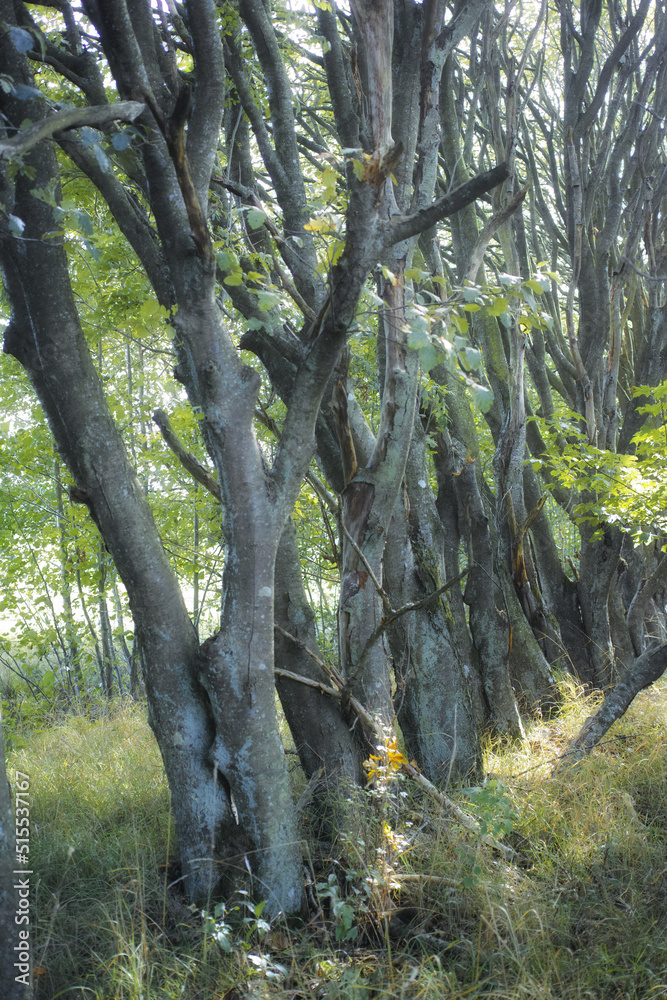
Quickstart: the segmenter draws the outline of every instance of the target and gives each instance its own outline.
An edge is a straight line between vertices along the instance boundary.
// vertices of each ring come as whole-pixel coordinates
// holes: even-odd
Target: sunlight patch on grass
[[[513,830],[502,838],[515,850],[508,860],[442,814],[405,777],[388,773],[386,786],[355,798],[353,829],[340,831],[337,844],[305,844],[310,883],[310,915],[302,927],[276,927],[258,937],[242,900],[229,906],[231,953],[224,953],[200,919],[167,890],[167,863],[176,856],[167,788],[157,748],[141,707],[110,706],[93,719],[66,716],[32,734],[23,730],[8,764],[31,774],[31,861],[39,875],[35,901],[37,963],[45,969],[37,1000],[60,994],[106,1000],[224,1000],[312,997],[321,1000],[436,1000],[465,997],[469,1000],[660,1000],[667,991],[667,760],[665,756],[667,686],[646,690],[602,745],[573,769],[554,770],[555,764],[600,698],[587,696],[571,682],[564,682],[564,706],[556,719],[529,724],[523,744],[489,741],[484,752],[490,779],[477,796],[458,793],[459,805],[490,824],[511,816]]]

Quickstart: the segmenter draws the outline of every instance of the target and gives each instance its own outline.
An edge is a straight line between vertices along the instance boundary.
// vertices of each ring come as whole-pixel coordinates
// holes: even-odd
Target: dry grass
[[[20,737],[8,765],[31,774],[32,865],[39,878],[34,904],[36,964],[45,971],[38,978],[38,999],[65,997],[129,1000],[279,997],[289,1000],[394,997],[403,1000],[439,1000],[446,997],[539,1000],[663,1000],[667,994],[667,688],[644,691],[601,748],[575,769],[552,773],[553,764],[594,706],[569,684],[564,709],[556,720],[531,726],[524,745],[486,747],[487,770],[495,777],[472,803],[463,797],[462,804],[492,826],[514,812],[514,829],[506,839],[516,851],[510,864],[437,814],[406,781],[398,781],[369,804],[365,837],[342,838],[334,862],[312,848],[311,922],[298,928],[275,927],[260,939],[256,918],[246,905],[227,916],[232,954],[223,953],[197,914],[189,914],[166,889],[168,860],[175,854],[167,791],[158,753],[142,709],[116,706],[94,719],[68,717]],[[357,937],[344,942],[345,930]]]

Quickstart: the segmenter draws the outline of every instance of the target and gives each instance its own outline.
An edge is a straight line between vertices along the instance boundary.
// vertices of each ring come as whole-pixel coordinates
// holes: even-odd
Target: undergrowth
[[[667,993],[667,760],[665,754],[667,689],[656,686],[643,693],[601,746],[576,768],[553,771],[554,764],[593,707],[572,685],[558,718],[531,726],[522,745],[489,744],[486,749],[487,782],[472,792],[449,791],[487,830],[514,849],[509,860],[446,818],[392,764],[391,753],[371,766],[374,783],[357,828],[332,846],[304,841],[309,913],[300,926],[268,925],[257,902],[242,894],[205,915],[187,907],[179,894],[169,797],[158,752],[141,706],[113,705],[95,718],[70,716],[42,720],[38,728],[14,719],[8,768],[30,774],[35,976],[37,1000],[61,997],[100,1000],[241,1000],[246,997],[292,1000],[491,998],[498,1000],[665,1000]]]

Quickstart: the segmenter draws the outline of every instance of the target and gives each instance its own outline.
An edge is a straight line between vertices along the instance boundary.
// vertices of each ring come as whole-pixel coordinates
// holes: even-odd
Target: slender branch
[[[386,612],[390,615],[394,612],[388,595],[379,582],[372,568],[365,555],[353,537],[344,523],[343,519],[341,519],[341,524],[345,535],[355,552],[365,567],[381,599]]]
[[[467,0],[467,2],[456,5],[456,9],[451,19],[439,34],[435,41],[436,48],[446,57],[455,47],[462,38],[470,33],[486,8],[490,6],[489,0]]]
[[[346,60],[338,30],[335,7],[326,9],[322,6],[317,9],[318,24],[321,33],[329,45],[329,50],[322,56],[326,71],[332,108],[340,140],[342,147],[355,148],[360,147],[359,126],[359,117],[354,105],[350,85],[351,71]]]
[[[336,685],[338,691],[342,691],[345,685],[344,679],[336,669],[329,667],[301,640],[278,625],[274,623],[274,629],[291,641],[309,656]]]
[[[0,157],[8,160],[23,155],[44,138],[53,137],[55,133],[83,126],[99,127],[116,120],[134,121],[145,109],[145,104],[135,101],[123,101],[111,104],[80,108],[72,108],[59,111],[24,129],[21,129],[11,138],[0,141]]]
[[[515,853],[511,848],[501,843],[495,838],[488,834],[481,834],[480,824],[468,813],[463,810],[451,799],[434,786],[414,765],[406,763],[401,766],[401,770],[414,781],[436,801],[440,804],[443,809],[470,831],[480,835],[482,841],[500,852],[506,857],[510,857]]]
[[[191,475],[198,482],[214,496],[216,500],[221,501],[221,495],[219,483],[197,459],[190,453],[185,448],[174,432],[167,415],[163,410],[157,409],[153,414],[153,419],[160,430],[165,441],[184,467]]]
[[[653,0],[642,0],[637,11],[624,32],[608,56],[600,73],[595,93],[586,110],[580,117],[575,127],[574,132],[576,138],[582,138],[591,128],[594,120],[607,96],[609,85],[613,75],[617,68],[620,60],[642,28]]]
[[[288,182],[281,163],[274,149],[264,117],[253,95],[252,89],[239,52],[235,44],[234,39],[230,37],[225,39],[225,65],[234,84],[241,104],[248,118],[263,161],[276,187],[284,188]]]
[[[229,191],[264,213],[266,217],[264,223],[265,227],[277,243],[281,244],[285,242],[278,229],[270,218],[267,210],[258,197],[253,189],[237,181],[217,175],[213,175],[211,181]]]
[[[269,216],[268,212],[252,188],[235,181],[217,176],[213,176],[212,181],[233,193],[264,213],[265,217],[263,225],[274,239],[283,254],[287,245],[285,240]],[[316,313],[299,292],[277,257],[275,251],[271,247],[271,253],[273,265],[278,274],[285,289],[308,321],[315,321]]]
[[[304,477],[308,481],[319,498],[334,517],[338,518],[339,513],[338,506],[334,497],[315,473],[309,470]],[[272,432],[279,443],[281,439],[281,432],[275,420],[268,415],[264,409],[257,407],[255,410],[255,417],[260,423]]]
[[[119,228],[134,250],[143,266],[160,304],[168,309],[174,305],[173,286],[169,278],[163,254],[150,220],[139,199],[134,196],[127,183],[123,183],[113,170],[103,170],[92,150],[70,131],[57,137],[59,145],[76,166],[90,179],[104,199]],[[137,162],[136,169],[126,169],[127,176],[146,194],[146,181]]]
[[[467,281],[475,283],[487,246],[498,229],[511,218],[520,206],[525,198],[528,188],[524,187],[513,197],[509,203],[505,206],[488,221],[480,233],[470,256],[470,261],[464,278],[463,285]]]
[[[419,610],[429,604],[467,576],[469,569],[468,567],[456,576],[418,601],[409,603],[398,609],[392,610],[382,618],[378,625],[367,641],[360,659],[360,665],[364,664],[367,654],[380,637],[392,623],[407,613]]]
[[[312,679],[281,668],[274,668],[274,672],[275,676],[282,677],[297,682],[301,684],[318,690],[322,693],[334,698],[338,700],[342,700],[342,691],[328,686],[318,681]]]
[[[334,497],[329,491],[319,477],[310,471],[306,474],[306,478],[320,499],[325,505],[334,518],[338,521],[339,515],[339,509],[336,501]]]
[[[282,175],[288,183],[280,199],[289,229],[296,227],[299,213],[303,211],[307,203],[304,181],[299,164],[294,117],[294,97],[275,31],[274,22],[269,7],[254,0],[239,0],[238,9],[255,44],[257,58],[262,68],[271,115],[275,154],[281,165]]]

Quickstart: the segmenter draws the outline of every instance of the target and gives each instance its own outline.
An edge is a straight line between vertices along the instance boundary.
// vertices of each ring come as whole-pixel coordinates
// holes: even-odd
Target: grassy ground
[[[522,747],[487,747],[488,784],[460,801],[492,832],[503,835],[516,852],[509,862],[442,817],[407,780],[385,775],[368,801],[363,829],[344,837],[334,853],[303,842],[310,874],[310,921],[299,927],[267,927],[251,904],[241,896],[213,923],[188,910],[168,886],[175,849],[167,791],[155,745],[141,707],[115,706],[94,718],[69,716],[10,731],[9,769],[29,773],[31,784],[34,949],[38,998],[239,1000],[243,997],[328,1000],[381,997],[427,1000],[450,997],[540,1000],[664,1000],[667,996],[667,690],[663,687],[644,692],[604,745],[577,769],[552,775],[552,763],[593,707],[572,689],[559,719],[532,727]]]

